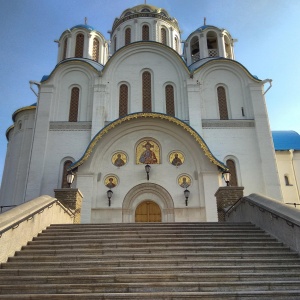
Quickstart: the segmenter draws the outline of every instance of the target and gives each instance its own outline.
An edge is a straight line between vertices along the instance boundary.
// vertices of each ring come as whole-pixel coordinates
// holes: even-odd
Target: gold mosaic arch
[[[108,133],[112,129],[118,126],[123,123],[134,119],[145,118],[149,118],[166,120],[177,125],[181,127],[186,131],[194,138],[210,161],[223,170],[229,169],[221,162],[216,159],[213,155],[200,135],[193,129],[188,125],[182,121],[174,117],[158,113],[134,113],[121,118],[116,120],[112,122],[97,133],[89,145],[83,156],[79,160],[69,167],[69,171],[75,169],[81,165],[86,161],[93,151],[96,145],[102,137]]]

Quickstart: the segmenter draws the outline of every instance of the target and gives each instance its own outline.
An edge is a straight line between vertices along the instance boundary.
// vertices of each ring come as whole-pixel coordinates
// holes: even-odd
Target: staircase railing
[[[15,207],[10,210],[5,212],[0,215],[0,262],[6,262],[9,256],[13,256],[15,252],[19,250],[36,236],[49,225],[58,223],[65,224],[73,223],[74,217],[74,213],[63,205],[55,198],[48,196],[42,196]]]
[[[271,234],[294,250],[300,253],[300,211],[279,201],[256,194],[251,194],[251,195],[241,198],[228,209],[225,214],[225,220],[228,222],[250,222],[258,226]]]

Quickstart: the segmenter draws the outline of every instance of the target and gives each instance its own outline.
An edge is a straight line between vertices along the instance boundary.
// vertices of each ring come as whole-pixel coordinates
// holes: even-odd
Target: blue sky
[[[300,98],[299,93],[300,71],[300,57],[299,53],[300,45],[300,0],[170,0],[147,0],[148,4],[164,8],[174,17],[178,20],[182,33],[183,40],[192,32],[203,24],[203,17],[207,18],[207,24],[227,29],[238,41],[235,45],[235,54],[236,60],[243,64],[252,74],[257,75],[260,79],[273,78],[273,86],[266,95],[266,101],[272,130],[294,130],[300,133]],[[84,23],[84,17],[88,17],[88,24],[94,27],[109,39],[107,31],[111,29],[114,20],[127,8],[143,3],[145,1],[127,0],[0,0],[0,38],[1,42],[0,53],[1,60],[0,71],[0,101],[1,105],[0,116],[0,179],[5,159],[7,142],[5,135],[6,130],[12,123],[11,114],[19,108],[36,102],[36,98],[29,87],[29,80],[40,81],[43,75],[50,74],[57,62],[57,44],[53,41],[59,38],[64,30],[78,24]]]

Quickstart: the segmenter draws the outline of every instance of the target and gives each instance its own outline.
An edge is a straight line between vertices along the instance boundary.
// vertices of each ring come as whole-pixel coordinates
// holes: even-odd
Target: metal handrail
[[[228,214],[229,215],[231,211],[232,210],[233,210],[236,205],[238,205],[236,204],[244,198],[242,197],[240,197],[234,204],[230,206],[228,210],[225,212],[225,216]]]
[[[231,206],[225,213],[225,215],[229,215],[238,203],[238,202],[242,200],[247,201],[249,205],[258,207],[262,212],[268,212],[276,219],[280,218],[286,222],[289,226],[293,227],[295,226],[300,227],[300,225],[278,214],[274,211],[272,211],[268,208],[264,206],[264,207],[256,203],[255,203],[246,197],[242,197]]]
[[[23,218],[12,224],[2,230],[0,230],[0,237],[7,231],[11,229],[14,229],[18,227],[20,223],[30,220],[34,217],[34,215],[42,213],[46,208],[49,208],[53,206],[53,204],[57,204],[58,205],[67,213],[72,217],[74,218],[75,214],[70,210],[65,207],[57,200],[57,199],[37,210]]]

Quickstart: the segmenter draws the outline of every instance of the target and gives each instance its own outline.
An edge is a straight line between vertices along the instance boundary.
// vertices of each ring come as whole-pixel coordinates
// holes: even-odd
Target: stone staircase
[[[300,299],[300,260],[298,255],[258,228],[248,223],[136,223],[132,224],[99,224],[51,225],[7,262],[0,266],[0,299],[137,299],[214,299]]]

